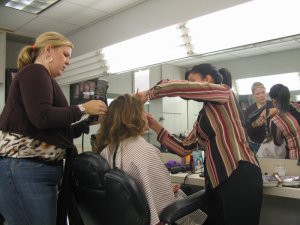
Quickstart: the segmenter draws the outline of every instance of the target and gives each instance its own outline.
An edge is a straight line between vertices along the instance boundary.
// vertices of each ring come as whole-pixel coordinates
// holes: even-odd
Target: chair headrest
[[[80,186],[80,182],[84,183],[85,187],[94,188],[101,188],[104,186],[104,182],[103,178],[105,173],[110,170],[110,167],[106,160],[100,155],[92,152],[85,152],[80,154],[76,157],[72,163],[73,176],[75,180],[75,185]]]

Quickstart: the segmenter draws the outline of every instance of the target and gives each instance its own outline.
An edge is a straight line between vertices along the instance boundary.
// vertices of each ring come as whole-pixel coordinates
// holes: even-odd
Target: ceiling
[[[68,36],[86,27],[134,6],[148,0],[61,0],[61,1],[41,13],[37,15],[6,7],[0,5],[0,31],[3,30],[18,35],[31,37],[35,37],[44,32],[51,30],[61,33]]]
[[[8,32],[7,34],[8,40],[21,43],[28,44],[32,43],[34,38],[43,32],[51,30],[59,32],[67,36],[74,34],[82,29],[132,7],[150,0],[61,0],[61,1],[41,13],[37,15],[17,10],[2,6],[0,6],[0,31],[3,30]],[[300,35],[294,35],[296,36],[286,37],[280,39],[272,40],[234,48],[202,55],[193,56],[171,62],[173,64],[178,66],[189,67],[198,63],[210,61],[211,62],[216,62],[270,53],[300,48]]]

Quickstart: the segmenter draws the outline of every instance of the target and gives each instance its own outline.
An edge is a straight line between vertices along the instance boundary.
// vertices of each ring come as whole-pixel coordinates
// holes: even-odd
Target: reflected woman
[[[281,145],[285,140],[287,152],[286,158],[293,159],[298,159],[300,154],[300,128],[298,123],[295,117],[289,112],[290,108],[290,94],[289,89],[285,86],[281,84],[277,84],[272,86],[269,93],[274,106],[279,110],[277,114],[270,119],[270,130],[273,137],[273,140],[276,145]]]

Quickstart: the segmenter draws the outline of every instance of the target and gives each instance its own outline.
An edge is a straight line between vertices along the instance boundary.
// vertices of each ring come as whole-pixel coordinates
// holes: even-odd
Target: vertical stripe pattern
[[[170,97],[179,96],[187,99],[191,99],[204,102],[203,110],[201,110],[197,121],[192,132],[202,144],[206,142],[205,155],[207,176],[213,188],[217,186],[228,178],[231,174],[238,166],[238,162],[242,160],[250,162],[255,165],[258,165],[253,153],[250,149],[240,118],[238,109],[236,105],[233,92],[226,86],[208,83],[203,83],[183,81],[179,82],[175,81],[169,81],[169,82],[155,86],[151,91],[149,95],[150,99],[160,98],[166,96]],[[192,153],[190,149],[163,129],[158,136],[158,140],[170,150],[181,156]]]
[[[270,124],[271,129],[279,129],[282,136],[285,140],[286,141],[286,145],[290,159],[298,159],[300,155],[300,128],[298,123],[296,119],[288,112],[286,113],[278,113],[271,119]],[[273,127],[272,124],[276,124]],[[272,138],[277,138],[276,136]]]

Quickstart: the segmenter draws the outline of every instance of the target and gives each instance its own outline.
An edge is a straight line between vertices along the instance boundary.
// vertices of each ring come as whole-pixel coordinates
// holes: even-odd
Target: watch
[[[80,105],[79,103],[78,107],[80,110],[83,116],[85,114],[85,110],[86,110],[81,103]]]

